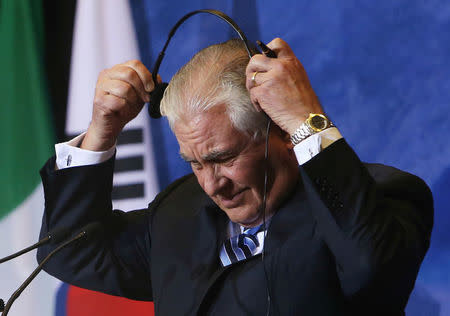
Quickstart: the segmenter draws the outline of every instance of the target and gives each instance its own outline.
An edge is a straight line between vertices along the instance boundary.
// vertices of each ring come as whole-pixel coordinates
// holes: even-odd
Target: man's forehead
[[[201,110],[195,106],[182,106],[183,112],[179,114],[178,118],[174,124],[175,128],[183,130],[187,128],[198,128],[205,124],[209,124],[212,122],[221,122],[226,123],[229,119],[226,110],[226,106],[223,104],[217,104],[209,107],[209,109]]]
[[[235,154],[241,150],[242,145],[249,142],[248,136],[237,130],[231,123],[227,115],[220,110],[215,113],[206,113],[186,122],[176,124],[174,130],[176,136],[180,147],[180,155],[184,160],[189,161],[200,159],[207,161],[211,161]]]
[[[205,111],[199,112],[186,112],[174,123],[173,130],[180,145],[184,142],[199,141],[205,142],[209,140],[209,138],[214,138],[216,141],[224,137],[241,134],[233,125],[226,111],[225,105],[219,104]]]

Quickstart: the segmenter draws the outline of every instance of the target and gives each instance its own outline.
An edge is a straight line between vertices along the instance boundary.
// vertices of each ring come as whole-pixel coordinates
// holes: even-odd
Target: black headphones
[[[171,39],[180,25],[184,22],[190,17],[199,13],[207,13],[218,17],[227,22],[238,34],[240,38],[243,42],[250,58],[253,56],[255,49],[251,49],[248,43],[246,36],[236,23],[228,16],[222,12],[217,10],[207,9],[193,11],[185,15],[174,25],[169,33],[168,37],[162,50],[159,54],[152,71],[152,79],[155,84],[155,88],[150,94],[150,101],[148,107],[149,116],[156,119],[161,117],[160,107],[160,103],[162,99],[164,92],[168,85],[169,84],[165,82],[161,83],[157,83],[157,75],[166,50]]]

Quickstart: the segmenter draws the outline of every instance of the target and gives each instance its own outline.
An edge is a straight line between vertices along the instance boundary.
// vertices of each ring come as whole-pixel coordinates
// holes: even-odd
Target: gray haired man
[[[421,263],[429,245],[432,223],[432,200],[430,192],[421,179],[391,167],[362,163],[325,114],[301,64],[288,45],[282,39],[275,39],[267,45],[277,54],[276,59],[257,54],[249,60],[241,43],[236,40],[208,47],[197,54],[173,77],[164,95],[161,108],[178,140],[181,157],[191,164],[193,173],[178,180],[162,191],[147,209],[126,213],[111,210],[110,195],[116,139],[122,128],[140,112],[154,86],[150,72],[138,61],[130,61],[101,72],[97,83],[92,120],[86,134],[62,146],[79,146],[71,159],[76,162],[78,153],[102,152],[102,161],[73,168],[61,168],[53,157],[41,171],[46,194],[46,206],[42,230],[43,234],[57,226],[78,226],[93,220],[104,222],[105,231],[102,237],[82,246],[69,248],[46,267],[48,272],[65,281],[82,287],[140,300],[154,300],[157,315],[344,315],[402,315]],[[269,118],[273,122],[268,137],[268,154],[266,160],[265,131]],[[40,249],[38,259],[42,259],[52,248]],[[269,182],[264,190],[265,170]]]

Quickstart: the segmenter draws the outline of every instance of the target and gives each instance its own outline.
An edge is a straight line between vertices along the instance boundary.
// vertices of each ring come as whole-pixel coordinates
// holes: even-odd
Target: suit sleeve
[[[80,287],[137,300],[152,300],[152,295],[150,275],[150,213],[148,209],[140,210],[126,213],[116,210],[112,211],[111,201],[112,179],[114,160],[112,159],[100,164],[59,170],[54,170],[55,158],[51,158],[41,170],[41,175],[44,187],[45,199],[45,208],[41,230],[41,237],[58,227],[70,228],[75,232],[88,223],[95,221],[102,222],[103,231],[94,238],[76,243],[64,249],[56,255],[45,265],[44,270],[50,274],[63,281]],[[54,249],[55,245],[47,245],[38,250],[37,256],[39,263]]]
[[[433,221],[433,205],[431,193],[425,183],[417,177],[390,167],[363,164],[343,138],[331,145],[300,168],[301,175],[312,206],[316,205],[314,212],[319,232],[335,259],[337,272],[344,295],[355,311],[369,309],[402,313],[413,288],[420,265],[428,249]]]

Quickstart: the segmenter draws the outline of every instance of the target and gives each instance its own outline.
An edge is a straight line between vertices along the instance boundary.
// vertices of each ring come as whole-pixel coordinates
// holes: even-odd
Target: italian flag
[[[0,257],[6,256],[36,242],[38,237],[44,205],[43,192],[38,172],[44,163],[54,152],[54,139],[44,65],[43,50],[44,37],[43,0],[0,0],[0,87],[1,105],[0,185]],[[129,4],[127,0],[78,0],[75,17],[66,126],[66,135],[73,136],[85,131],[90,121],[95,83],[100,70],[130,59],[139,59]],[[12,307],[9,315],[23,316],[27,315],[42,316],[103,315],[153,315],[153,304],[148,302],[138,302],[82,289],[63,283],[42,272],[22,294]],[[118,144],[116,168],[114,179],[113,207],[128,210],[145,207],[159,191],[152,157],[149,121],[145,110],[127,126]],[[5,302],[37,265],[34,252],[0,265],[0,296]]]
[[[43,195],[38,170],[53,152],[53,137],[45,77],[43,70],[43,17],[41,0],[1,0],[0,5],[0,107],[0,135],[1,139],[0,150],[0,257],[4,257],[36,242],[38,237],[43,208]],[[9,315],[52,315],[54,308],[54,292],[60,282],[42,272],[38,277],[22,294],[12,307]],[[4,264],[0,265],[0,297],[6,302],[13,293],[37,265],[34,251]]]

